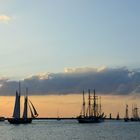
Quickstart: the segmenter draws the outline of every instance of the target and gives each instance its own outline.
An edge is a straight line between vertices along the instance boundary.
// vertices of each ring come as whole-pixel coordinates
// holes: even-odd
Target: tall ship
[[[106,116],[105,116],[103,112],[102,114],[101,103],[101,96],[99,99],[99,97],[95,95],[95,90],[94,88],[94,93],[92,96],[90,90],[88,90],[88,103],[86,108],[85,96],[85,92],[83,90],[83,99],[82,110],[80,114],[77,118],[78,122],[81,123],[98,123],[104,121],[104,120]]]
[[[16,90],[15,106],[14,107],[13,117],[12,118],[8,118],[8,122],[12,124],[27,124],[32,122],[32,119],[37,117],[38,115],[38,114],[32,102],[28,99],[28,95],[27,92],[28,94],[28,89],[26,89],[26,94],[24,98],[24,106],[23,115],[24,116],[20,117],[20,99],[21,97],[20,93],[20,89],[18,93]],[[30,112],[31,116],[32,117],[28,117],[28,113]],[[29,109],[29,112],[28,111]]]
[[[128,109],[128,105],[126,104],[125,114],[124,121],[127,122],[131,119],[129,119]]]
[[[131,121],[140,121],[139,113],[138,112],[138,108],[136,104],[134,105],[132,105],[132,114]]]

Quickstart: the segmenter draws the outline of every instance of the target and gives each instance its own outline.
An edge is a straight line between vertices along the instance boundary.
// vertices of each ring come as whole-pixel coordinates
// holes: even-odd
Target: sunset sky
[[[133,96],[134,93],[140,93],[140,19],[140,0],[57,0],[0,0],[0,95],[2,95],[0,113],[5,116],[11,116],[12,114],[14,102],[14,97],[10,97],[15,94],[15,91],[18,87],[15,81],[22,80],[23,91],[28,85],[30,94],[33,95],[32,99],[40,112],[41,116],[56,116],[57,112],[64,116],[74,116],[79,114],[81,106],[81,95],[75,93],[80,92],[81,93],[84,88],[97,88],[97,92],[101,92],[107,98],[103,99],[104,108],[107,114],[115,109],[114,115],[118,112],[120,108],[122,113],[127,102],[132,105],[131,99],[128,95]],[[4,95],[10,95],[10,96],[4,97]],[[42,94],[45,96],[37,96]],[[50,94],[47,98],[46,94]],[[63,95],[57,95],[63,93]]]
[[[0,0],[0,39],[1,37],[0,46],[0,76],[6,76],[12,79],[20,79],[33,74],[44,72],[63,72],[64,68],[87,67],[96,67],[104,65],[110,67],[118,66],[139,67],[140,65],[139,60],[140,43],[139,39],[140,35],[140,20],[139,16],[140,10],[139,6],[140,2],[139,0],[98,0],[23,0],[25,1],[17,0]]]
[[[75,95],[68,94],[70,95],[59,95],[39,96],[31,96],[29,97],[30,99],[34,104],[40,117],[76,117],[80,114],[82,107],[82,95],[74,94]],[[137,104],[138,108],[140,106],[139,99],[140,101],[140,97],[130,96],[121,96],[115,95],[117,96],[105,95],[107,96],[102,95],[102,112],[104,112],[107,116],[108,118],[110,113],[112,114],[112,117],[116,118],[118,112],[122,118],[124,117],[126,104],[128,104],[129,108],[129,115],[131,118],[132,112],[132,104]],[[7,96],[1,96],[0,99],[0,116],[11,117],[12,117],[13,113],[14,103],[15,100],[13,95],[13,97]],[[23,105],[23,98],[21,98],[21,115],[22,117]],[[86,106],[87,104],[87,94],[86,96]]]

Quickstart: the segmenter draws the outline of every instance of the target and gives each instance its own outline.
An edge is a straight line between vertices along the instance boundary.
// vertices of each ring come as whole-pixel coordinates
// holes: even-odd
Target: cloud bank
[[[139,94],[140,92],[140,71],[138,70],[130,70],[126,68],[109,68],[104,67],[100,68],[85,68],[69,69],[65,69],[65,73],[44,73],[36,75],[31,76],[21,81],[21,83],[22,93],[25,94],[25,88],[28,87],[29,89],[29,94],[32,95],[39,95],[58,94],[81,93],[83,89],[85,90],[89,89],[93,89],[95,88],[97,92],[104,94],[120,94],[118,95]],[[0,87],[0,95],[15,95],[15,91],[18,90],[18,81],[10,81],[6,79],[2,79],[0,82],[1,86]]]

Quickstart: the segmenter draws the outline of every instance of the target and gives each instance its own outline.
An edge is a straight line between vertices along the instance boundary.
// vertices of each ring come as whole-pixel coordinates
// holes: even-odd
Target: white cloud
[[[72,68],[68,69],[63,73],[48,73],[46,72],[34,75],[31,76],[21,81],[21,85],[23,91],[25,91],[25,88],[28,87],[30,91],[30,94],[37,95],[44,95],[54,93],[52,94],[57,94],[61,93],[65,94],[74,93],[79,93],[84,89],[88,89],[88,88],[92,89],[94,88],[99,92],[105,94],[132,94],[136,93],[140,94],[140,74],[139,70],[134,73],[128,69],[124,68],[111,68],[101,67],[99,68]],[[0,81],[0,94],[3,95],[15,95],[15,92],[18,88],[18,82],[16,81],[11,81],[1,76]],[[131,76],[130,75],[131,72]]]
[[[81,68],[66,68],[64,69],[65,73],[79,73],[92,72],[100,72],[105,70],[108,68],[105,66],[100,66],[102,67],[94,68],[89,67]]]
[[[0,15],[0,22],[6,23],[10,23],[8,22],[11,21],[12,17],[8,16],[3,14],[4,15]]]
[[[3,84],[9,80],[10,79],[5,76],[1,76],[0,79],[0,89],[3,85]]]
[[[44,73],[40,73],[35,75],[31,75],[24,79],[28,80],[26,79],[30,80],[35,79],[41,80],[50,79],[50,73],[46,72],[42,72]]]
[[[101,72],[107,69],[107,67],[106,66],[102,66],[98,68],[97,67],[97,72]]]

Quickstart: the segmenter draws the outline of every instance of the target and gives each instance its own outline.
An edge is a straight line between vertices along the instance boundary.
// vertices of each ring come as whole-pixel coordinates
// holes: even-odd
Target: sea
[[[107,121],[101,123],[87,124],[80,124],[75,120],[35,120],[31,123],[33,124],[28,124],[14,125],[10,124],[6,121],[2,122],[0,122],[0,140],[140,140],[140,122],[125,122],[121,120],[105,120]]]

